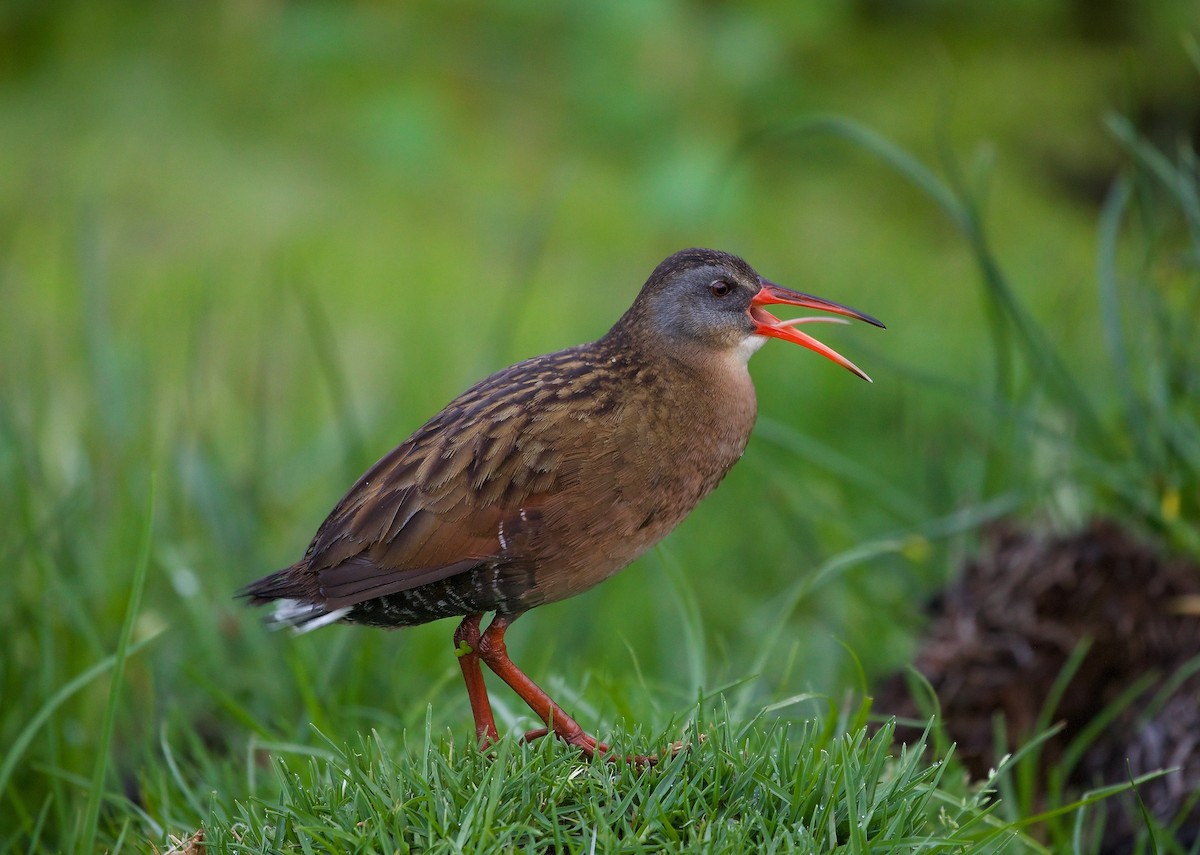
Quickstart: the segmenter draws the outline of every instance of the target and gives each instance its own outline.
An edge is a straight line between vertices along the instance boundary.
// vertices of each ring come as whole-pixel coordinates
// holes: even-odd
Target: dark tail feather
[[[266,620],[269,627],[276,629],[287,627],[298,633],[306,632],[340,620],[350,611],[350,607],[329,609],[318,589],[313,591],[311,577],[300,563],[268,575],[240,589],[236,596],[246,598],[253,607],[274,603],[274,609]]]
[[[312,591],[310,585],[305,585],[301,565],[296,564],[267,575],[241,588],[235,596],[248,599],[251,606],[262,606],[281,599],[311,599],[320,597],[319,591]]]

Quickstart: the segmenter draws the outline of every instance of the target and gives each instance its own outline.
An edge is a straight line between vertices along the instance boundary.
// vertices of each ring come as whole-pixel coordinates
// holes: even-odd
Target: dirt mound
[[[1200,672],[1200,567],[1186,560],[1166,558],[1107,521],[1068,536],[1042,535],[1009,525],[992,529],[979,556],[967,564],[960,579],[930,604],[931,622],[914,665],[936,690],[946,734],[957,743],[956,755],[979,778],[997,764],[994,716],[1002,712],[1011,746],[1028,741],[1054,684],[1075,651],[1087,650],[1050,718],[1065,725],[1042,751],[1046,762],[1061,762],[1066,748],[1100,715],[1116,714],[1068,771],[1070,784],[1082,789],[1177,765],[1181,770],[1142,785],[1138,792],[1153,815],[1163,824],[1181,820],[1178,839],[1189,847],[1200,834]],[[1104,833],[1104,851],[1127,851],[1143,823],[1131,798],[1111,805]],[[922,718],[930,711],[918,709],[901,674],[894,676],[877,693],[874,708],[879,713]]]

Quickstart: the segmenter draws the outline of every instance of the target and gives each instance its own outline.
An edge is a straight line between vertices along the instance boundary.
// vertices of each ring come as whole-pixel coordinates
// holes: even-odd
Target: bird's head
[[[848,323],[840,317],[809,316],[781,321],[764,308],[776,304],[800,306],[861,320],[882,328],[883,324],[871,316],[835,302],[779,286],[759,276],[743,259],[727,253],[705,249],[686,249],[671,255],[654,270],[635,302],[615,329],[622,328],[634,334],[706,352],[737,354],[745,361],[770,337],[789,341],[817,352],[869,381],[868,375],[839,353],[796,328],[801,324],[821,322]]]

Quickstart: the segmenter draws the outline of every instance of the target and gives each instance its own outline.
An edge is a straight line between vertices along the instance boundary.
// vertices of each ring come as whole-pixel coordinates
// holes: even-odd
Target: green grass
[[[943,767],[921,760],[918,747],[894,757],[889,727],[868,738],[862,730],[830,736],[812,721],[793,728],[756,718],[744,724],[691,725],[656,737],[656,743],[675,736],[690,747],[647,771],[621,764],[587,763],[549,742],[523,747],[505,738],[488,758],[426,733],[411,745],[395,746],[374,733],[348,748],[330,742],[319,757],[285,756],[270,769],[277,792],[269,801],[218,807],[206,823],[206,842],[218,851],[241,851],[235,843],[257,850],[486,852],[554,849],[561,852],[744,851],[762,846],[767,851],[955,851],[966,844],[990,852],[1022,840],[1019,832],[991,818],[986,794],[951,798],[941,782]],[[618,733],[614,738],[627,745],[645,742],[636,735]]]
[[[801,11],[612,5],[586,21],[573,10],[469,3],[458,13],[303,3],[225,8],[204,19],[187,7],[17,3],[0,14],[0,548],[7,588],[0,600],[0,852],[139,851],[203,827],[218,850],[320,847],[325,834],[377,851],[430,839],[461,848],[672,849],[685,840],[854,851],[1063,846],[1096,813],[1069,792],[1040,807],[1006,768],[985,788],[966,786],[945,747],[900,751],[863,732],[859,702],[872,676],[907,661],[920,598],[950,574],[981,523],[1016,510],[1068,519],[1092,508],[1115,510],[1184,551],[1196,548],[1195,279],[1194,155],[1151,147],[1115,119],[1111,136],[1096,123],[1116,71],[1100,51],[1065,34],[1037,35],[1033,52],[994,40],[986,17],[898,21],[867,27],[849,2]],[[663,255],[688,243],[737,250],[778,282],[857,305],[889,322],[886,335],[839,329],[835,343],[877,378],[873,388],[782,346],[755,357],[762,419],[743,463],[665,545],[599,590],[528,616],[509,636],[514,658],[593,730],[635,750],[653,750],[691,733],[708,738],[651,773],[582,763],[562,745],[503,742],[490,762],[467,747],[470,718],[445,624],[394,634],[340,627],[298,638],[267,633],[231,596],[245,582],[294,559],[334,500],[362,469],[472,381],[512,360],[601,335]],[[1127,174],[1097,214],[1044,176],[1041,146],[1096,168],[1123,157]],[[1127,53],[1150,89],[1180,80],[1171,3]],[[494,693],[503,730],[518,733],[529,717],[502,687]],[[1048,11],[1028,8],[1026,26],[1043,34]],[[989,140],[961,168],[949,154]],[[796,116],[854,113],[803,128]]]
[[[319,734],[316,746],[252,742],[243,767],[198,763],[182,768],[167,754],[171,780],[145,781],[149,806],[178,829],[203,828],[205,845],[216,851],[472,852],[553,850],[562,852],[767,851],[876,852],[1057,852],[1028,832],[1065,819],[1067,833],[1106,797],[1128,787],[1123,783],[1059,802],[1049,811],[1014,815],[999,799],[1037,746],[1004,761],[987,781],[969,786],[951,762],[930,762],[924,739],[897,749],[890,722],[869,733],[862,727],[868,707],[788,723],[759,714],[737,726],[726,704],[698,708],[652,736],[619,730],[611,737],[620,750],[650,751],[662,757],[654,768],[582,760],[575,752],[545,739],[530,746],[506,737],[485,755],[435,732],[428,715],[424,727],[399,738],[373,731],[349,745]],[[234,801],[218,797],[214,787],[256,795]]]

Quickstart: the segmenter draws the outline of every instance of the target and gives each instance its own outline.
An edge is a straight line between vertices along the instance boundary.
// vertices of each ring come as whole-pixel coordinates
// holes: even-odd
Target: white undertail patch
[[[343,607],[329,611],[323,605],[305,602],[293,599],[279,599],[276,604],[269,621],[271,628],[276,629],[287,627],[292,629],[294,633],[299,634],[311,631],[336,622],[351,611],[351,607]]]

